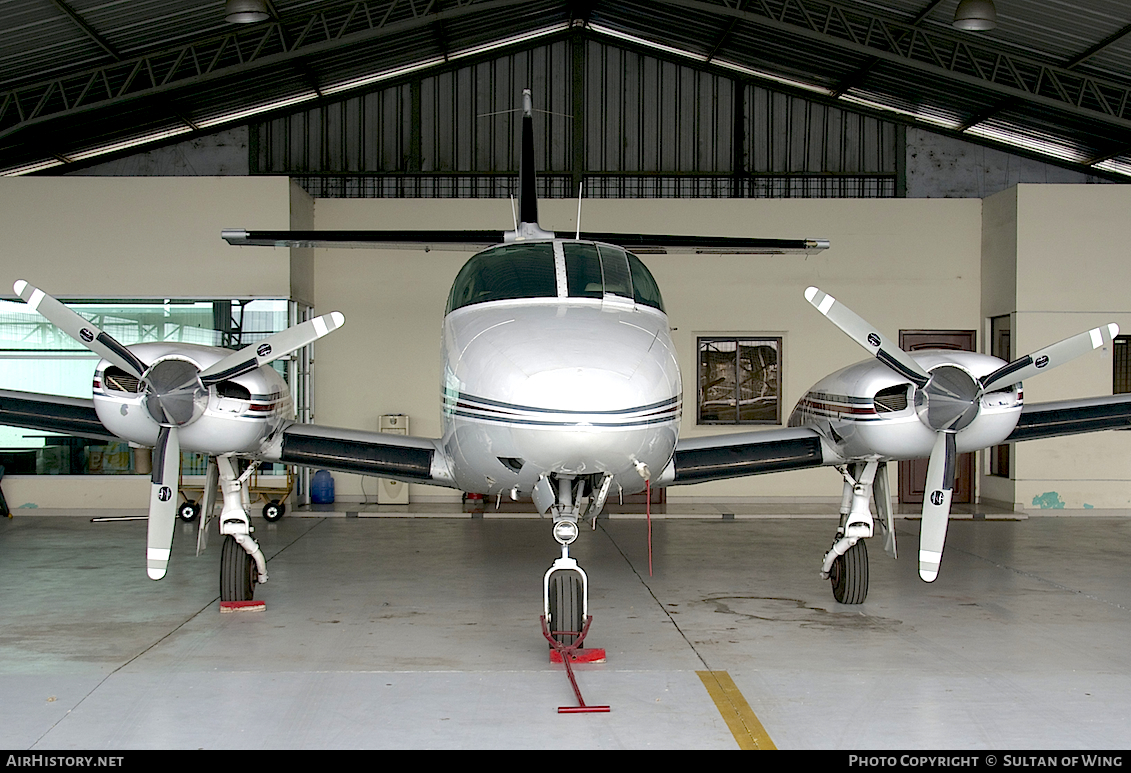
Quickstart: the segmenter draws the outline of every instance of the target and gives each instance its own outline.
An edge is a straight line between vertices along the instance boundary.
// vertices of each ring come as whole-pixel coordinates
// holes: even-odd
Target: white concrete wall
[[[1014,349],[1018,356],[1087,329],[1110,322],[1116,322],[1125,333],[1131,333],[1131,247],[1126,238],[1126,222],[1131,209],[1131,189],[1126,186],[1024,185],[1017,188],[1017,298],[1015,310]],[[1121,508],[1131,507],[1131,433],[1106,432],[1016,444],[1014,456],[1015,501],[1020,507]],[[1112,394],[1112,353],[1107,346],[1102,352],[1087,355],[1024,383],[1027,403]]]

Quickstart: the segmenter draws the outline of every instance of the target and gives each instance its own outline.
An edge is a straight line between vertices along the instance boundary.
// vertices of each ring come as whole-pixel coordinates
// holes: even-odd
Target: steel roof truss
[[[1028,101],[1129,128],[1131,119],[1126,113],[1127,97],[1131,87],[1003,51],[981,40],[963,40],[944,32],[927,30],[824,0],[754,0],[740,9],[733,0],[657,0],[664,4],[741,19],[752,25],[798,35],[833,48],[845,49],[936,75],[940,75],[996,93],[1019,96]],[[1052,89],[1037,88],[1047,82]]]

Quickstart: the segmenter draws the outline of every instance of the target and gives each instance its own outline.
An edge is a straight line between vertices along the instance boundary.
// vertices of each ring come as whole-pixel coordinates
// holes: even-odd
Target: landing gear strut
[[[578,521],[584,481],[578,480],[574,489],[574,479],[563,476],[557,479],[558,488],[556,502],[549,508],[553,513],[553,536],[561,546],[561,557],[556,559],[544,576],[544,612],[551,635],[560,644],[569,646],[578,641],[588,616],[587,597],[587,576],[574,559],[569,556],[569,545],[575,541],[579,533]],[[549,479],[543,479],[543,489],[549,488]]]
[[[834,597],[837,602],[847,604],[859,604],[865,601],[868,593],[869,573],[868,555],[864,539],[872,537],[876,523],[869,509],[869,503],[874,497],[881,519],[878,523],[885,537],[885,551],[894,558],[897,554],[888,486],[886,462],[870,461],[838,468],[844,480],[839,526],[831,548],[824,556],[821,577],[830,580]]]
[[[218,456],[216,460],[224,501],[219,524],[221,534],[225,535],[221,559],[221,601],[253,601],[255,584],[267,582],[265,559],[258,544],[250,534],[254,531],[249,518],[250,500],[246,482],[256,467],[254,463],[238,478],[232,456]]]

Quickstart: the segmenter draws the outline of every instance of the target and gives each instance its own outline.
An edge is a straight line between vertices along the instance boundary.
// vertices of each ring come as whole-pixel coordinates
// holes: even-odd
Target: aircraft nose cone
[[[929,427],[937,431],[947,430],[958,431],[969,425],[979,413],[980,388],[971,376],[964,370],[951,366],[943,366],[930,371],[931,378],[927,385],[916,394],[916,410],[921,420]]]

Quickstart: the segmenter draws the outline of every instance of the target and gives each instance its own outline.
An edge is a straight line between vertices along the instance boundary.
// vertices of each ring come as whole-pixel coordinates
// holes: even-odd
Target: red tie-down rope
[[[652,563],[652,527],[650,513],[650,505],[651,501],[650,492],[650,480],[646,480],[646,510],[647,528],[648,550],[649,577],[653,575]]]

